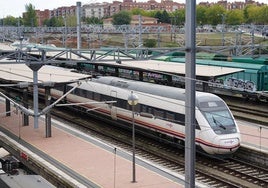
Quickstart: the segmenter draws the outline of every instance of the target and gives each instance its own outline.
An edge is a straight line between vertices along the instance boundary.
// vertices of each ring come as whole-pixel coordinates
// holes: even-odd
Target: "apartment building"
[[[171,0],[161,0],[159,3],[155,0],[149,0],[146,2],[138,2],[135,0],[126,0],[120,1],[116,0],[111,3],[103,2],[105,3],[94,3],[86,4],[82,6],[82,17],[96,17],[100,19],[105,17],[107,18],[123,10],[129,10],[137,8],[149,11],[152,10],[166,10],[167,12],[171,12],[185,8],[185,3],[179,3],[175,1]],[[61,7],[51,10],[43,10],[45,11],[36,10],[39,25],[41,25],[45,19],[49,19],[53,17],[63,17],[72,15],[76,15],[76,6],[71,6],[69,7]],[[224,7],[228,10],[237,9],[244,9],[248,5],[254,5],[261,6],[266,4],[256,2],[252,0],[246,0],[243,2],[241,1],[229,2],[226,0],[221,0],[216,3],[200,2],[199,5],[206,6],[210,6],[216,4],[222,5]]]

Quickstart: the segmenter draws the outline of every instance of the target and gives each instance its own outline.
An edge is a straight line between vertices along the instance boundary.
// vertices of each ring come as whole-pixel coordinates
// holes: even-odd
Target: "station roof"
[[[132,61],[127,61],[121,60],[121,64],[117,64],[114,62],[109,62],[101,63],[102,65],[104,64],[118,66],[123,68],[136,69],[141,69],[150,71],[155,72],[163,72],[173,74],[185,75],[185,64],[179,63],[167,62],[156,60],[152,60]],[[209,78],[213,77],[217,77],[227,75],[232,73],[244,71],[244,69],[233,68],[223,67],[210,66],[202,65],[196,65],[196,76],[203,77],[207,77]],[[98,64],[97,62],[94,64]]]
[[[47,65],[43,65],[38,71],[38,83],[43,83],[52,82],[56,84],[75,82],[75,81],[88,78],[92,76],[89,75],[76,73],[71,71],[70,69],[64,69],[64,68]],[[33,72],[27,65],[19,63],[13,64],[1,64],[1,60],[0,63],[0,79],[6,82],[13,83],[22,82],[26,82],[33,83]]]
[[[142,71],[155,72],[170,74],[180,75],[184,76],[185,74],[185,64],[183,63],[168,62],[164,61],[156,60],[130,60],[129,58],[125,57],[120,57],[121,62],[120,64],[115,62],[116,61],[116,57],[107,55],[106,57],[99,61],[87,62],[90,64],[98,65],[121,68],[132,70]],[[214,77],[218,77],[238,72],[241,72],[245,70],[241,67],[222,67],[204,65],[196,64],[196,76],[197,78],[201,78],[202,80],[206,80],[210,79]],[[76,55],[72,55],[71,59],[74,60],[79,60],[82,62],[80,58]],[[50,56],[52,56],[58,53],[53,51],[46,54]],[[82,52],[83,56],[84,56],[89,58],[91,54],[83,53]],[[47,48],[48,47],[40,45],[42,46],[41,47]],[[98,53],[102,53],[99,50]],[[52,80],[56,80],[58,79],[54,79]]]

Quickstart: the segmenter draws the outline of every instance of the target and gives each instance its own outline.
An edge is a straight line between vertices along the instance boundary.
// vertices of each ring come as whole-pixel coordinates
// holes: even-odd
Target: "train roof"
[[[92,80],[94,82],[100,83],[112,86],[126,89],[136,91],[142,92],[155,95],[174,99],[179,100],[185,100],[185,89],[168,86],[161,85],[145,82],[143,82],[121,78],[109,76],[102,76]],[[219,97],[215,95],[210,93],[200,92],[196,91],[196,98],[199,102],[208,100],[209,97],[211,101],[214,97],[215,100],[219,98]]]

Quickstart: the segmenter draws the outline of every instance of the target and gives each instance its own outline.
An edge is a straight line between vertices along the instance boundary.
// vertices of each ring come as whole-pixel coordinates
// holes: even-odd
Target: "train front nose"
[[[235,152],[239,147],[240,145],[240,139],[238,138],[231,138],[227,139],[221,139],[219,142],[220,147],[218,152],[222,154],[226,154]]]

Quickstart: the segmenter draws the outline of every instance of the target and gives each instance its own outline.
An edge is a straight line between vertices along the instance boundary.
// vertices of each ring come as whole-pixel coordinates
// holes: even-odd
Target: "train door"
[[[115,103],[111,105],[110,111],[112,119],[118,120],[117,119],[117,109],[115,105],[117,104]],[[111,91],[110,96],[111,94],[111,100],[117,100],[117,92],[115,91]]]

